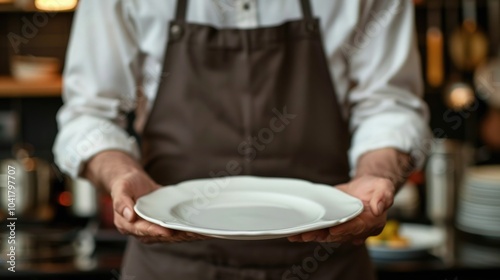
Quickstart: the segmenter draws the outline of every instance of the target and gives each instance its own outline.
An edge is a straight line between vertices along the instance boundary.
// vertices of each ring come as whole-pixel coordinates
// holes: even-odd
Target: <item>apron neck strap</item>
[[[178,0],[177,2],[176,9],[176,13],[175,17],[177,21],[185,22],[186,18],[187,8],[188,4],[188,0]],[[300,3],[302,11],[303,17],[306,19],[312,19],[313,17],[312,11],[310,3],[310,0],[300,0]]]
[[[303,17],[308,20],[313,19],[313,15],[310,3],[310,0],[300,0],[300,3],[302,11]]]
[[[175,17],[176,21],[185,22],[186,18],[187,7],[188,5],[188,0],[178,0],[177,2],[176,9],[176,13]]]

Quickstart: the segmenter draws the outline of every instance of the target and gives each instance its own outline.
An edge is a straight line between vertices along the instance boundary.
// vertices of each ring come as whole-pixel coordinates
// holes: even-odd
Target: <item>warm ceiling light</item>
[[[448,106],[454,110],[461,110],[470,106],[474,103],[475,99],[474,93],[473,89],[469,86],[464,84],[460,84],[452,88],[448,95],[447,100]]]
[[[75,8],[77,6],[78,0],[35,0],[35,7],[40,10],[51,11],[60,11],[71,10]]]

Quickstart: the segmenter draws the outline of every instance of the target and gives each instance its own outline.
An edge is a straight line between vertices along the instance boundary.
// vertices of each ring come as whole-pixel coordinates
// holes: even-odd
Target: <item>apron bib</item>
[[[233,175],[246,175],[299,178],[319,183],[333,185],[347,182],[349,170],[347,155],[350,141],[347,123],[342,118],[324,52],[318,19],[313,18],[309,0],[300,0],[304,19],[287,22],[278,26],[253,29],[219,29],[209,26],[185,22],[188,0],[178,0],[176,16],[169,26],[169,37],[162,71],[169,74],[160,82],[157,96],[141,137],[143,165],[147,173],[160,185],[168,185],[191,179]],[[168,244],[145,245],[130,237],[127,247],[121,277],[134,276],[138,279],[256,279],[335,279],[373,279],[373,270],[365,246],[359,246],[312,243],[291,243],[284,239],[253,241],[210,240]]]

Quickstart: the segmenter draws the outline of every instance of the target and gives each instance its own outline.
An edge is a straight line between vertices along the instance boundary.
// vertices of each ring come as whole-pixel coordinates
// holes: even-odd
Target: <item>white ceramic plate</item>
[[[500,199],[494,197],[488,196],[480,196],[476,193],[478,192],[474,192],[471,190],[467,190],[469,191],[462,191],[459,195],[459,202],[463,201],[475,204],[488,205],[499,205],[500,208]]]
[[[343,223],[359,215],[363,210],[363,204],[360,200],[330,186],[312,183],[304,180],[281,178],[271,178],[248,176],[236,176],[214,179],[201,179],[191,180],[172,186],[162,188],[138,199],[134,209],[139,216],[153,223],[172,229],[187,231],[219,238],[241,240],[254,240],[279,238],[317,229],[324,228]]]
[[[480,215],[474,215],[470,213],[464,212],[462,208],[458,208],[457,216],[455,224],[459,230],[474,234],[496,238],[500,238],[500,220],[496,219],[496,220],[489,217],[485,217]]]
[[[404,223],[400,225],[400,230],[399,234],[404,237],[408,238],[410,243],[408,247],[402,248],[393,248],[382,245],[368,245],[369,252],[372,258],[379,259],[399,260],[408,259],[412,259],[424,256],[443,243],[445,239],[445,234],[443,230],[433,226],[418,224]]]
[[[481,166],[477,166],[469,167],[466,173],[468,177],[475,180],[476,181],[481,181],[487,184],[493,184],[498,186],[496,187],[500,187],[499,183],[500,181],[500,165],[479,165]]]
[[[468,213],[474,215],[478,215],[487,218],[496,219],[500,221],[500,207],[488,206],[482,205],[470,204],[464,201],[461,201],[459,206],[458,206],[464,213]]]
[[[488,185],[483,186],[476,184],[472,183],[468,183],[466,187],[468,188],[468,191],[473,193],[481,197],[494,197],[498,199],[500,199],[500,187],[492,188],[485,187]]]
[[[475,215],[470,213],[465,212],[464,213],[462,209],[458,209],[457,214],[457,221],[463,224],[463,225],[467,225],[472,227],[476,227],[481,230],[483,229],[488,230],[496,230],[500,232],[500,221],[499,219],[487,217],[479,215]]]
[[[469,213],[464,213],[459,211],[456,220],[459,221],[465,225],[476,227],[479,229],[485,229],[496,230],[500,231],[500,221],[496,220],[491,220],[488,218],[484,218],[480,216],[468,214]]]
[[[484,225],[476,225],[472,224],[472,222],[467,220],[467,219],[462,217],[458,217],[455,226],[460,230],[469,233],[484,236],[495,238],[500,238],[500,228],[498,229],[493,229],[485,228]]]

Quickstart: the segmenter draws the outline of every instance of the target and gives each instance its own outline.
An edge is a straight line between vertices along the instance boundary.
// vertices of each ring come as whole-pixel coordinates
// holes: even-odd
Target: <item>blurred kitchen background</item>
[[[411,175],[406,185],[399,194],[388,218],[402,224],[409,223],[432,226],[441,229],[445,235],[439,247],[422,253],[417,249],[392,258],[373,254],[380,279],[493,279],[481,275],[500,272],[500,138],[500,63],[498,59],[500,28],[500,0],[414,0],[417,24],[417,33],[422,62],[422,74],[425,80],[425,98],[432,114],[430,123],[435,139],[429,143],[423,143],[423,149],[429,147],[431,151],[423,169]],[[125,239],[113,227],[110,200],[108,196],[97,192],[85,180],[71,180],[53,164],[52,146],[57,130],[55,116],[61,104],[61,76],[76,0],[0,0],[0,159],[1,165],[0,200],[0,219],[2,226],[0,241],[0,279],[117,279]],[[8,232],[3,223],[7,223],[6,172],[8,165],[16,166],[19,196],[16,212],[18,219],[16,231],[18,246],[16,267],[19,273],[13,274],[4,269],[6,256]]]

